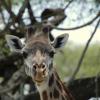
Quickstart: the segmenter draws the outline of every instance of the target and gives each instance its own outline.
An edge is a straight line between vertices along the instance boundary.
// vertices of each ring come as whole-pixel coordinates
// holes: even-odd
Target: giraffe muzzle
[[[45,63],[40,63],[38,62],[33,64],[33,69],[35,70],[34,81],[38,83],[39,83],[43,82],[46,78],[47,74],[47,70],[46,69],[47,67]]]
[[[45,80],[46,76],[46,67],[45,69],[43,68],[38,68],[36,71],[35,77],[35,81],[39,83],[43,82]]]

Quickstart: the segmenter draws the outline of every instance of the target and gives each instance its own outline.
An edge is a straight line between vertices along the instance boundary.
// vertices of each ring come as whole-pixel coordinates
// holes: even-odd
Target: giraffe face
[[[30,48],[27,44],[27,47],[23,48],[23,55],[25,60],[25,64],[27,65],[25,69],[27,75],[31,77],[32,77],[32,78],[35,83],[40,83],[38,84],[42,83],[42,82],[47,80],[49,75],[50,75],[52,68],[53,63],[54,49],[51,45],[46,44],[39,42],[35,42],[35,44],[34,42]]]
[[[11,51],[16,52],[18,52],[22,54],[24,58],[24,61],[27,66],[25,68],[26,74],[31,77],[32,77],[33,81],[36,83],[42,84],[40,83],[48,81],[48,79],[51,73],[52,73],[53,65],[53,58],[55,51],[57,51],[60,47],[64,46],[68,38],[68,34],[63,34],[61,35],[54,39],[55,40],[51,43],[50,39],[44,35],[36,36],[32,35],[34,36],[29,37],[29,38],[24,45],[22,43],[18,37],[10,35],[6,35],[6,39],[9,47],[10,47]]]

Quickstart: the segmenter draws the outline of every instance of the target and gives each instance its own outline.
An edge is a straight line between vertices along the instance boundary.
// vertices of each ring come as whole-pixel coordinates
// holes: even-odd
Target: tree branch
[[[80,68],[82,63],[87,50],[92,39],[94,35],[95,34],[100,22],[100,19],[99,19],[96,26],[95,27],[95,28],[88,41],[87,42],[85,47],[80,58],[77,66],[75,70],[70,79],[69,83],[74,80],[74,79]]]
[[[14,14],[10,8],[10,6],[9,8],[5,0],[2,0],[1,3],[3,5],[10,15],[12,19],[14,19],[16,15]]]
[[[65,5],[64,10],[66,10],[74,0],[70,0],[66,6]]]
[[[28,5],[27,6],[30,18],[31,22],[31,25],[33,25],[37,22],[33,14],[33,12],[29,1],[28,0]]]
[[[22,18],[24,12],[26,7],[27,7],[29,0],[25,0],[23,3],[22,7],[21,7],[15,20],[15,22],[18,22],[19,23]]]
[[[60,28],[59,26],[59,28],[55,26],[51,26],[55,29],[64,31],[69,30],[75,30],[81,28],[82,28],[91,24],[98,18],[100,17],[100,10],[98,13],[93,19],[86,23],[82,25],[70,28]]]
[[[63,9],[57,8],[59,9],[46,9],[42,12],[41,16],[42,22],[45,22],[43,23],[47,22],[54,26],[56,26],[63,21],[66,17],[65,12],[64,14],[64,9]],[[52,17],[52,19],[50,21],[49,18]]]

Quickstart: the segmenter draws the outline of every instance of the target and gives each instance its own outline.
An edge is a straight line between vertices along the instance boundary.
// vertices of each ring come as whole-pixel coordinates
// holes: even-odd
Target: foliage
[[[64,48],[63,52],[55,56],[55,62],[57,67],[56,67],[60,75],[63,79],[66,77],[71,76],[77,66],[78,62],[80,58],[80,56],[84,47],[84,45],[81,46],[81,45],[76,46],[76,45],[70,43]],[[95,76],[100,70],[99,71],[100,67],[100,51],[99,47],[100,49],[99,43],[94,43],[96,44],[91,44],[86,54],[82,64],[81,67],[81,68],[77,75],[77,78],[81,78]],[[71,45],[73,46],[70,46]]]
[[[3,38],[1,39],[0,40],[0,57],[5,56],[7,56],[10,51],[9,50],[6,44],[6,40]],[[7,49],[6,50],[6,48],[7,48]]]

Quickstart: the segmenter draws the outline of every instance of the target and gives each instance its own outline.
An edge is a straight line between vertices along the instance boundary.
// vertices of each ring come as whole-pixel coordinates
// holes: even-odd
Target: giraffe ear
[[[67,34],[63,34],[59,36],[54,40],[53,45],[55,49],[58,49],[64,46],[66,43],[68,39],[69,35]]]
[[[7,35],[5,36],[8,46],[9,46],[11,51],[14,52],[21,52],[21,50],[23,46],[19,37],[11,35]]]

